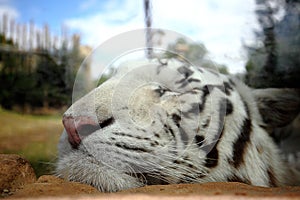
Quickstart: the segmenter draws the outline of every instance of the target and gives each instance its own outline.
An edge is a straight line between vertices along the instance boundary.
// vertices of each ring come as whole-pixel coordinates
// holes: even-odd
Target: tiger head
[[[219,74],[214,71],[195,67],[185,63],[172,63],[164,64],[151,62],[147,64],[133,67],[124,66],[110,79],[74,103],[65,113],[63,117],[63,123],[65,127],[58,146],[59,154],[56,172],[58,176],[70,180],[89,184],[103,191],[111,192],[151,184],[156,184],[219,181],[227,181],[235,174],[245,182],[256,183],[247,179],[245,174],[239,173],[237,167],[248,162],[246,158],[236,158],[234,143],[240,138],[241,130],[248,134],[248,147],[239,151],[252,151],[250,147],[252,140],[258,140],[257,145],[265,151],[267,155],[274,156],[278,161],[276,148],[266,130],[270,130],[274,126],[274,120],[265,121],[260,112],[259,107],[265,108],[263,112],[268,112],[267,107],[258,105],[266,103],[264,91],[253,91],[234,78]],[[291,119],[279,115],[278,120],[284,124]],[[274,162],[269,160],[274,158],[264,158],[255,162]],[[281,174],[280,170],[274,169],[275,173]],[[257,138],[249,135],[260,134]],[[259,181],[257,185],[265,185]]]

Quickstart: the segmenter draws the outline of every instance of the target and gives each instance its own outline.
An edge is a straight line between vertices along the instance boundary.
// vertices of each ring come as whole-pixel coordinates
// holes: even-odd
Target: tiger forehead
[[[170,63],[163,65],[156,63],[151,63],[149,64],[133,65],[129,67],[127,66],[120,66],[117,72],[113,78],[119,81],[123,86],[123,90],[118,90],[122,96],[124,91],[135,91],[139,87],[145,87],[145,92],[138,91],[141,94],[147,95],[147,89],[155,92],[159,94],[164,94],[164,91],[171,91],[180,94],[197,90],[201,90],[207,86],[211,91],[211,88],[218,88],[223,91],[228,95],[230,95],[230,91],[227,89],[233,90],[234,85],[230,79],[226,76],[218,73],[212,69],[202,68],[187,64],[188,63],[175,63],[177,64]]]
[[[131,93],[130,97],[131,101],[138,102],[140,100],[144,99],[144,101],[146,100],[150,101],[150,99],[153,99],[157,97],[158,96],[157,93],[163,88],[157,83],[148,83],[141,86],[142,87],[138,87]],[[147,98],[143,98],[146,96],[147,96]]]

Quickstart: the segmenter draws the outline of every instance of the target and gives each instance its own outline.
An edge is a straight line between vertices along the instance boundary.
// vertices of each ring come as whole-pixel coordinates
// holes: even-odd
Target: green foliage
[[[196,65],[200,65],[202,62],[202,61],[207,53],[207,49],[206,48],[203,44],[199,43],[188,43],[185,39],[181,38],[178,38],[175,43],[171,44],[169,44],[168,48],[168,52],[166,52],[166,57],[169,58],[176,58],[180,60],[186,60]]]
[[[58,108],[71,103],[71,96],[73,84],[75,77],[75,73],[83,59],[79,54],[79,44],[70,49],[67,48],[67,44],[63,45],[57,52],[53,52],[46,49],[37,49],[36,52],[24,51],[17,48],[11,41],[6,39],[4,35],[0,35],[0,40],[2,45],[5,44],[6,49],[0,49],[0,105],[7,109],[12,109],[16,106],[24,108],[29,106],[31,109],[40,108]]]
[[[97,82],[97,86],[101,85],[103,83],[109,79],[109,76],[103,75],[104,76],[101,76],[100,80]]]
[[[227,66],[223,65],[220,65],[218,68],[219,72],[223,74],[229,74]]]
[[[175,58],[181,61],[186,61],[191,63],[197,66],[199,66],[216,70],[224,74],[229,74],[227,66],[213,62],[213,61],[206,59],[206,54],[207,56],[208,52],[204,44],[200,43],[191,43],[187,42],[184,38],[178,38],[175,43],[171,44],[168,45],[168,50],[165,54],[166,59],[167,58]]]

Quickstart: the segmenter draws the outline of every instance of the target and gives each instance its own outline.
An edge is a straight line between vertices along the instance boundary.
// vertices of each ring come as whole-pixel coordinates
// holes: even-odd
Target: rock
[[[30,199],[32,198],[43,199],[47,197],[51,199],[120,199],[124,200],[139,199],[156,199],[160,200],[167,199],[210,199],[208,200],[217,199],[225,200],[242,199],[263,199],[265,200],[270,199],[274,200],[289,199],[300,199],[300,187],[282,187],[272,188],[252,186],[246,184],[230,182],[222,183],[188,184],[162,185],[156,185],[148,186],[126,190],[111,194],[99,192],[93,187],[79,183],[66,181],[56,177],[47,175],[49,176],[41,176],[36,183],[26,185],[9,198],[12,199]]]
[[[37,181],[33,170],[28,162],[22,158],[16,155],[0,155],[0,190],[2,195],[10,199],[57,199],[120,199],[124,200],[139,199],[147,199],[145,200],[156,199],[160,200],[169,199],[182,199],[186,200],[193,199],[204,199],[208,200],[219,199],[223,200],[246,199],[261,199],[265,200],[270,199],[275,200],[290,199],[300,199],[300,186],[288,187],[280,187],[270,188],[253,186],[241,183],[229,182],[223,183],[219,182],[215,183],[195,184],[154,185],[126,190],[111,194],[99,192],[97,189],[87,185],[79,183],[66,181],[57,177],[48,175],[41,176]]]
[[[20,188],[24,185],[32,183],[36,181],[36,176],[33,169],[28,161],[21,157],[17,155],[7,154],[0,154],[0,192],[1,196],[5,196],[9,195],[13,192]]]
[[[119,193],[126,194],[154,194],[164,196],[192,195],[217,196],[232,196],[255,197],[296,197],[300,198],[300,187],[295,187],[290,186],[282,187],[272,187],[274,188],[253,186],[242,183],[234,182],[210,182],[212,183],[196,184],[185,184],[163,185],[155,185],[147,186],[139,188],[129,189]]]
[[[16,191],[11,197],[12,198],[21,198],[32,197],[61,196],[59,197],[68,196],[72,196],[97,194],[101,194],[97,189],[91,186],[75,182],[71,182],[49,175],[43,175],[34,183],[26,185],[20,190]]]

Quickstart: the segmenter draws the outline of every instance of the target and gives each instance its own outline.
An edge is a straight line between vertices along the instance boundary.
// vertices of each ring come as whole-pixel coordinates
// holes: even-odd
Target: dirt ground
[[[226,199],[229,195],[233,199],[261,199],[259,198],[265,199],[269,198],[274,199],[300,199],[300,187],[290,187],[274,188],[256,187],[240,183],[217,183],[195,184],[162,185],[149,186],[127,190],[112,194],[102,193],[90,186],[78,183],[68,182],[57,178],[53,176],[41,176],[37,182],[23,186],[23,188],[16,191],[9,199],[32,198],[56,197],[57,198],[68,197],[71,199],[78,197],[102,198],[106,199],[115,196],[119,197],[116,199],[140,199],[138,195],[144,195],[155,199],[158,197],[170,197],[174,199],[178,197],[194,197],[197,199],[210,197],[212,199]]]

